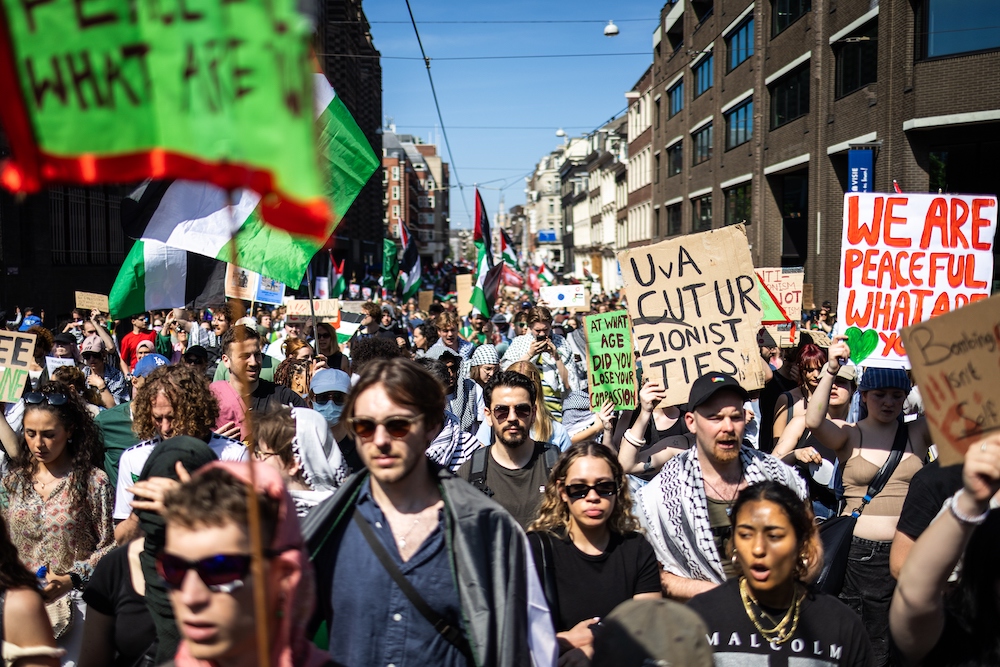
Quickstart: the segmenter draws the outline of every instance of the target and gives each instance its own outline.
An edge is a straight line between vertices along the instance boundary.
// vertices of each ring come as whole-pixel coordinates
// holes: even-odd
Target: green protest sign
[[[607,401],[612,401],[617,409],[634,409],[637,404],[637,378],[632,343],[631,323],[627,310],[585,316],[584,323],[586,333],[589,395],[592,409],[598,409]]]
[[[29,364],[32,359],[36,339],[35,334],[6,331],[0,330],[0,403],[16,402],[21,396],[29,376]]]
[[[309,26],[293,0],[134,0],[0,0],[0,118],[12,145],[13,160],[4,164],[0,180],[10,190],[33,193],[47,183],[133,182],[147,178],[179,178],[209,181],[223,188],[247,187],[264,195],[260,208],[266,221],[295,233],[321,235],[329,229],[330,213],[318,164],[313,111],[313,64],[309,50]]]

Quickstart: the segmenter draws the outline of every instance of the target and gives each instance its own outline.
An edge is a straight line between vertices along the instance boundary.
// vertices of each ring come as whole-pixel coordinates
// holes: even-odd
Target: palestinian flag
[[[545,285],[550,286],[554,283],[555,277],[553,273],[548,269],[544,263],[538,268],[538,277]]]
[[[477,259],[477,275],[479,264],[479,256],[485,253],[486,260],[488,265],[487,268],[493,268],[494,262],[492,248],[492,238],[491,231],[485,207],[477,188],[475,195],[475,211],[474,244],[478,250]]]
[[[502,275],[505,265],[500,263],[488,268],[485,265],[482,252],[480,259],[480,271],[477,277],[477,281],[473,288],[470,301],[473,307],[472,314],[481,314],[491,317],[501,282]]]
[[[506,230],[501,229],[501,235],[500,239],[501,245],[501,259],[506,264],[514,271],[518,273],[522,272],[521,268],[517,260],[513,242]]]
[[[399,265],[397,253],[397,247],[395,241],[387,238],[383,240],[383,267],[382,278],[380,282],[381,286],[390,293],[394,292],[399,274]]]
[[[340,261],[339,266],[334,263],[331,251],[331,263],[332,271],[331,282],[332,286],[330,298],[339,298],[346,292],[346,284],[344,276],[344,260]]]
[[[217,305],[225,301],[224,291],[227,263],[153,241],[136,241],[127,256],[109,295],[109,308],[112,319],[124,319],[136,314],[152,310],[185,307],[198,309]]]
[[[408,232],[405,224],[400,221],[400,234],[403,245],[403,254],[400,268],[404,275],[403,280],[403,299],[406,300],[412,297],[416,297],[421,285],[421,261],[415,236]]]
[[[540,283],[537,269],[529,264],[526,277],[526,283],[528,287],[533,293],[538,294],[540,287]]]
[[[300,284],[308,262],[324,244],[325,240],[297,236],[263,223],[260,211],[260,196],[249,190],[234,190],[231,197],[225,190],[203,182],[176,180],[172,181],[147,181],[122,203],[123,226],[127,236],[142,241],[157,241],[173,247],[228,262],[290,285]],[[367,181],[381,164],[361,130],[321,72],[314,75],[314,105],[320,154],[328,171],[327,196],[331,203],[335,220],[326,236],[331,234]]]

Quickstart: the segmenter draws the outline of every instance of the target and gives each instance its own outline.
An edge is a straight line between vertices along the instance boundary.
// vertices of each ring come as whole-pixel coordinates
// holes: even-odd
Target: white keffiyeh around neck
[[[681,577],[723,583],[726,578],[711,530],[702,472],[698,460],[698,446],[696,445],[672,458],[652,481],[639,491],[636,501],[638,517],[665,571]],[[794,470],[774,457],[744,445],[741,449],[740,457],[746,482],[750,485],[770,480],[785,484],[804,500],[806,496],[806,485]]]

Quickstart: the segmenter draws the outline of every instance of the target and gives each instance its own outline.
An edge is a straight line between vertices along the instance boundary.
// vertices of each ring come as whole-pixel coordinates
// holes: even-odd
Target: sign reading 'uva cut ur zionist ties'
[[[763,387],[764,376],[756,336],[761,324],[762,307],[745,230],[741,224],[622,251],[618,255],[636,343],[635,352],[642,364],[644,378],[661,379],[666,390],[663,406],[687,403],[691,384],[702,375],[714,371],[733,375],[747,391]]]
[[[177,177],[209,181],[223,188],[248,187],[264,195],[261,210],[265,220],[290,231],[324,237],[331,218],[318,166],[313,109],[313,66],[308,50],[310,29],[292,0],[135,0],[0,0],[0,119],[12,146],[13,160],[4,164],[0,180],[10,190],[32,192],[51,182],[91,184]]]
[[[899,330],[989,297],[993,272],[992,250],[997,224],[997,198],[993,196],[960,195],[848,193],[845,198],[838,308],[838,329],[847,336],[854,363],[876,366],[910,366]]]

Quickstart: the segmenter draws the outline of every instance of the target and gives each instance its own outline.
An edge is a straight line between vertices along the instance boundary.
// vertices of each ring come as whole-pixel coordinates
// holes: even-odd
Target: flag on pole
[[[383,269],[381,286],[390,293],[394,292],[399,273],[399,264],[397,254],[397,247],[394,240],[387,238],[383,240]]]
[[[300,284],[308,262],[323,245],[380,163],[364,135],[323,74],[318,72],[314,77],[314,109],[320,155],[329,173],[325,186],[335,217],[334,224],[322,239],[294,235],[265,224],[261,216],[260,196],[253,191],[237,188],[230,197],[226,190],[207,183],[183,180],[167,181],[146,181],[122,204],[122,220],[126,235],[137,240],[159,241],[171,246],[224,261],[232,261],[235,247],[235,265],[291,285]]]
[[[400,267],[404,275],[403,282],[403,299],[406,300],[412,297],[416,297],[421,285],[421,261],[415,236],[408,232],[405,224],[400,221],[400,234],[403,245],[403,255]]]
[[[126,258],[109,294],[109,308],[112,319],[123,319],[141,312],[178,307],[202,308],[216,305],[225,301],[226,263],[154,241],[137,241],[132,247]]]
[[[482,314],[488,317],[492,315],[505,265],[501,262],[487,269],[483,263],[480,263],[481,270],[476,283],[473,288],[470,302],[473,306],[472,314]]]
[[[536,268],[530,265],[529,265],[527,270],[526,281],[527,286],[532,292],[538,294],[540,287],[540,282],[538,276],[538,272]]]
[[[331,277],[331,282],[332,286],[331,291],[331,298],[339,298],[346,292],[346,284],[344,276],[344,260],[340,261],[339,266],[333,262],[331,251],[331,265],[333,273]]]
[[[477,188],[475,195],[475,209],[474,244],[477,249],[477,273],[480,259],[479,255],[484,252],[487,264],[487,268],[493,268],[494,262],[492,247],[492,236],[486,210]]]
[[[501,255],[502,261],[510,267],[514,271],[518,273],[522,272],[521,268],[517,260],[513,242],[506,230],[501,229]]]
[[[547,267],[543,262],[538,271],[538,276],[541,281],[545,283],[545,285],[550,286],[552,285],[555,279],[554,275]]]

